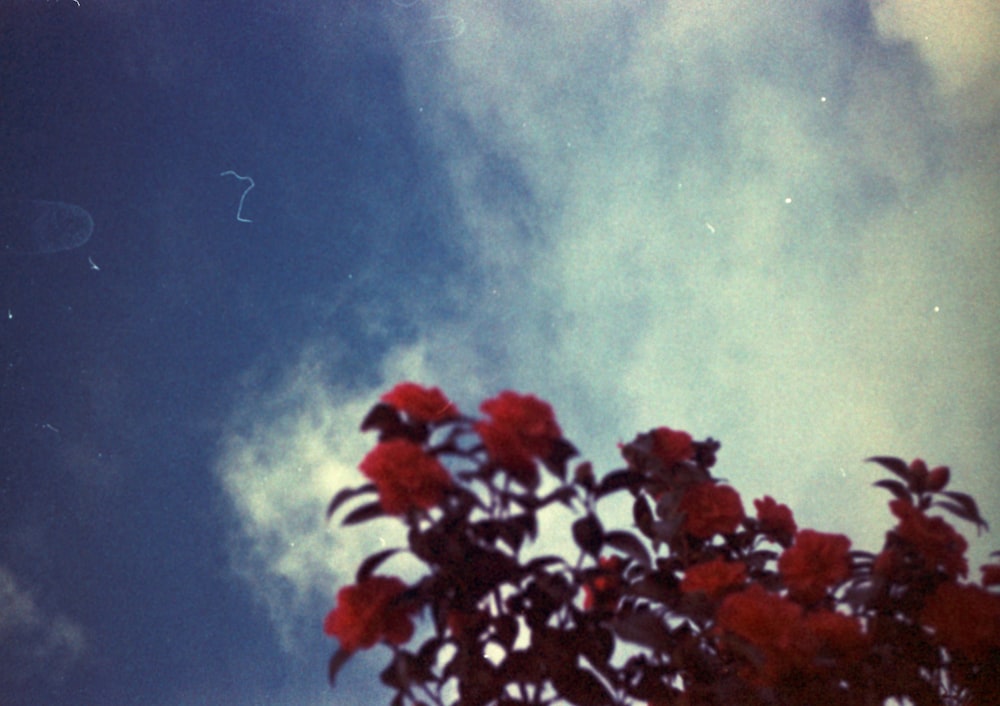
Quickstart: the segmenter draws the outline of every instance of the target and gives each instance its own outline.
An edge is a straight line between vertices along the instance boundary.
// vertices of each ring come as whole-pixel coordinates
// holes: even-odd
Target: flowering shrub
[[[396,693],[391,704],[505,706],[566,702],[580,706],[647,704],[881,704],[891,698],[916,704],[1000,704],[1000,592],[1000,563],[982,567],[983,584],[967,583],[966,541],[945,519],[928,514],[936,508],[986,528],[972,497],[948,489],[950,470],[885,456],[869,459],[893,475],[874,484],[891,492],[890,511],[896,522],[878,555],[852,549],[848,537],[799,528],[790,509],[769,496],[754,500],[755,517],[747,516],[739,492],[711,477],[720,443],[661,426],[620,447],[625,466],[598,477],[586,461],[568,470],[576,449],[563,438],[551,406],[535,397],[507,391],[481,404],[482,419],[462,415],[440,390],[404,382],[385,394],[362,423],[362,430],[378,431],[378,443],[360,466],[372,483],[340,491],[329,504],[328,518],[350,505],[340,523],[354,526],[382,516],[397,516],[407,529],[407,546],[378,551],[361,563],[353,585],[341,588],[323,629],[340,643],[330,662],[330,681],[354,652],[383,641],[393,654],[380,679]],[[577,513],[567,532],[578,549],[578,556],[532,555],[526,547],[537,538],[539,515],[558,505]],[[605,498],[624,493],[631,495],[632,528],[607,528],[597,508]],[[377,571],[405,550],[427,568],[413,584]],[[422,644],[411,646],[417,614],[427,619]]]

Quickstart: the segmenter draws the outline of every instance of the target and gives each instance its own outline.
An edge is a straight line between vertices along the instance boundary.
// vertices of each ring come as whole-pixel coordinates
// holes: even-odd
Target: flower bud
[[[950,477],[950,471],[948,466],[939,466],[930,471],[927,480],[926,486],[928,491],[936,492],[941,490],[948,484]]]
[[[589,462],[583,462],[576,466],[574,473],[574,479],[577,484],[589,489],[593,487],[595,482],[595,478],[592,464]]]
[[[909,477],[908,486],[911,491],[920,493],[925,491],[928,473],[928,469],[926,463],[923,459],[917,458],[912,461],[909,465]]]

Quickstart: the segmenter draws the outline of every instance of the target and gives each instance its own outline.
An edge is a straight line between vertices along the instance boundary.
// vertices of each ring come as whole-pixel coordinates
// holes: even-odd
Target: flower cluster
[[[798,526],[791,510],[768,495],[754,500],[750,517],[737,490],[712,476],[720,443],[661,426],[619,446],[625,465],[599,477],[586,461],[568,469],[576,450],[563,436],[551,406],[537,397],[507,391],[482,403],[479,417],[464,416],[440,390],[405,381],[385,394],[362,423],[362,430],[378,431],[378,442],[359,467],[371,483],[339,492],[329,505],[329,518],[351,504],[340,523],[354,525],[393,515],[407,527],[407,546],[380,550],[360,564],[354,583],[341,588],[323,629],[340,644],[330,663],[330,681],[354,652],[382,642],[393,654],[380,679],[396,693],[391,703],[484,706],[563,702],[579,705],[883,703],[889,700],[926,704],[983,704],[1000,702],[1000,563],[983,566],[981,584],[968,583],[967,541],[935,509],[985,528],[974,499],[949,489],[950,469],[883,456],[869,459],[895,476],[874,483],[892,494],[887,516],[895,520],[878,555],[854,549],[848,537]],[[528,546],[538,537],[539,515],[558,505],[575,513],[567,534],[579,553],[574,557],[530,553]],[[598,508],[605,499],[628,493],[632,503],[631,528],[607,528]],[[426,568],[412,583],[378,571],[398,553],[407,551]],[[410,650],[416,615],[426,617],[423,643]]]

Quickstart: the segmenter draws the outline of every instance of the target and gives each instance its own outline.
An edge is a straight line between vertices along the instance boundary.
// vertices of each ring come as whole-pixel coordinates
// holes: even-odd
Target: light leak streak
[[[445,14],[431,16],[429,19],[436,22],[437,29],[435,30],[436,34],[414,42],[414,46],[433,44],[450,41],[456,39],[464,34],[466,28],[464,19],[457,15],[452,15]]]
[[[253,220],[244,218],[241,215],[244,201],[248,193],[255,185],[254,180],[248,176],[241,176],[231,169],[220,173],[220,176],[226,176],[231,175],[242,181],[249,181],[249,185],[244,191],[240,200],[236,218],[240,222],[249,223]]]

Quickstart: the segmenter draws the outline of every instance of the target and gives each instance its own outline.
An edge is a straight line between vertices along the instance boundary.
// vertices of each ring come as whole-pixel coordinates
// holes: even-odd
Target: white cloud
[[[581,446],[613,463],[612,442],[661,422],[722,437],[722,472],[750,497],[769,492],[792,501],[807,522],[850,533],[871,548],[889,523],[882,497],[867,487],[877,472],[859,463],[868,454],[920,455],[955,466],[956,487],[976,493],[993,519],[1000,517],[1000,504],[988,474],[998,461],[996,446],[984,432],[997,418],[997,322],[996,233],[997,153],[992,141],[949,110],[949,86],[928,92],[927,81],[951,55],[945,51],[926,65],[855,23],[830,24],[839,3],[573,3],[524,6],[451,2],[440,9],[466,18],[466,34],[432,52],[415,48],[407,52],[409,90],[451,175],[459,218],[455,235],[484,274],[474,324],[499,339],[503,381],[548,396]],[[973,58],[955,58],[980,68],[993,65],[994,45],[979,42]],[[448,343],[428,330],[430,351]]]
[[[361,486],[366,481],[356,467],[374,441],[359,431],[360,422],[381,393],[394,383],[357,388],[337,378],[336,366],[321,362],[331,360],[330,351],[311,347],[277,385],[246,395],[225,439],[216,469],[236,515],[231,549],[234,565],[266,607],[286,649],[292,652],[319,632],[324,611],[330,609],[336,588],[351,581],[361,559],[384,546],[400,546],[404,538],[397,523],[386,520],[348,528],[323,522],[329,501],[340,488]],[[424,354],[420,348],[400,349],[384,363],[383,381],[422,377]],[[259,382],[252,373],[247,376],[247,389],[255,389]]]
[[[0,640],[6,672],[2,681],[8,684],[36,677],[58,682],[86,651],[85,631],[77,622],[61,614],[52,613],[40,606],[33,592],[6,567],[0,564]]]
[[[1000,68],[1000,51],[996,39],[1000,34],[1000,6],[991,0],[882,0],[873,4],[873,13],[879,30],[885,37],[910,43],[930,67],[936,86],[944,95],[953,100],[949,105],[963,116],[993,122],[1000,105],[1000,90],[997,79]]]
[[[222,469],[249,544],[255,581],[279,615],[292,597],[327,591],[336,576],[352,569],[367,548],[341,544],[316,522],[334,489],[358,481],[355,466],[369,443],[356,432],[357,421],[381,391],[404,378],[440,385],[466,408],[505,386],[536,393],[551,401],[567,434],[601,469],[617,463],[614,443],[661,423],[724,441],[719,471],[750,499],[768,493],[794,506],[802,524],[849,533],[863,547],[876,550],[890,521],[882,492],[869,488],[879,471],[860,462],[871,454],[918,455],[953,466],[954,485],[979,497],[988,519],[1000,524],[1000,503],[991,474],[1000,459],[993,435],[998,409],[996,360],[1000,359],[997,223],[997,149],[968,119],[992,107],[988,95],[975,111],[954,110],[955,65],[968,77],[996,64],[993,45],[906,53],[887,40],[916,33],[911,15],[893,19],[878,10],[880,37],[832,15],[840,3],[676,2],[655,5],[616,2],[484,3],[458,1],[437,3],[434,11],[464,18],[463,36],[431,47],[408,45],[413,13],[387,14],[402,44],[408,91],[424,138],[443,161],[455,206],[452,240],[468,259],[474,278],[448,288],[461,293],[459,314],[447,321],[421,321],[423,339],[380,364],[380,385],[331,391],[316,383],[329,373],[306,360],[272,396],[247,401],[248,430],[230,436]]]

